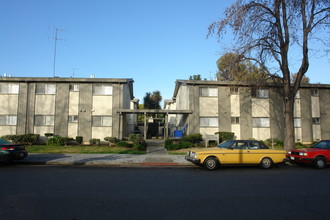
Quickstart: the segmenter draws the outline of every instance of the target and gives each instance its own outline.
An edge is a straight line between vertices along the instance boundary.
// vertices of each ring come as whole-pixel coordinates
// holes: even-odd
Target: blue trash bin
[[[183,131],[179,130],[175,130],[174,133],[174,137],[177,138],[182,138],[183,136]]]

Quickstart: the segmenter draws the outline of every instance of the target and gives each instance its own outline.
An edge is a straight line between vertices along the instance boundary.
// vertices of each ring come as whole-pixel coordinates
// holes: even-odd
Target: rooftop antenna
[[[72,78],[76,77],[75,76],[75,70],[79,70],[76,68],[72,68]]]
[[[54,33],[54,37],[53,37],[55,45],[54,48],[54,53],[53,68],[53,75],[55,78],[56,74],[56,58],[57,42],[59,40],[63,40],[65,39],[58,38],[58,32],[60,32],[61,30],[61,32],[65,31],[64,29],[54,28],[53,27]]]

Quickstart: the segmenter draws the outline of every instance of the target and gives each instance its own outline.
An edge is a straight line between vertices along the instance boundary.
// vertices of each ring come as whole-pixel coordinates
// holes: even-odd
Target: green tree
[[[248,82],[251,81],[255,82],[256,80],[263,81],[267,80],[268,76],[268,74],[267,74],[256,66],[250,61],[245,59],[241,56],[239,54],[233,53],[226,53],[218,59],[216,63],[217,63],[218,71],[216,74],[217,80],[222,81],[244,81]]]
[[[193,75],[189,77],[189,80],[197,80],[195,81],[199,80],[202,80],[201,75],[199,74],[197,75]]]
[[[147,92],[144,98],[144,104],[143,102],[144,108],[145,109],[160,109],[160,103],[162,99],[162,97],[160,93],[161,92],[157,90],[157,91],[152,92],[154,93]]]
[[[319,35],[325,33],[321,38],[325,44],[329,41],[329,37],[330,9],[330,0],[238,0],[225,10],[225,17],[216,22],[212,23],[209,27],[209,35],[216,34],[219,40],[226,33],[227,27],[231,28],[236,40],[235,44],[231,50],[248,60],[258,63],[261,68],[266,70],[267,63],[276,64],[279,75],[273,74],[281,81],[284,106],[284,119],[285,123],[284,132],[284,148],[287,149],[294,147],[295,140],[294,135],[294,100],[303,78],[309,67],[309,44],[314,40],[313,35]],[[291,81],[291,70],[292,66],[289,61],[292,59],[298,60],[300,65],[296,71],[297,75],[294,81]],[[289,48],[300,49],[299,55],[302,57],[297,58],[297,54],[289,54]]]

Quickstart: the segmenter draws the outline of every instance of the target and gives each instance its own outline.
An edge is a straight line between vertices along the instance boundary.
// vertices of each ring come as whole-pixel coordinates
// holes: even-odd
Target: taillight
[[[3,147],[0,149],[5,150],[15,150],[15,148],[13,147]]]

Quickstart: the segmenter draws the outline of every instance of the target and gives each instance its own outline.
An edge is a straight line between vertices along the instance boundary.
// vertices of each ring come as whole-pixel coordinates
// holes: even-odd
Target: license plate
[[[291,160],[295,160],[295,158],[291,156],[290,158]]]

